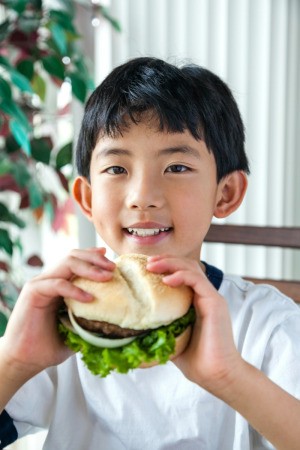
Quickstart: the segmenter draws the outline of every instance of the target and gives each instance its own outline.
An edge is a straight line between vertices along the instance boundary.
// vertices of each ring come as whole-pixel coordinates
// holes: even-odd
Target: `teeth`
[[[155,228],[151,229],[147,228],[128,228],[128,232],[133,235],[144,237],[157,235],[158,234],[161,232],[165,231],[169,231],[169,228]]]

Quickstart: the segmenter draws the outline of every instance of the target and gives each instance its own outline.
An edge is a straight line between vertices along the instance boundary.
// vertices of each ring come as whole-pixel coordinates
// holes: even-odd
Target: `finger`
[[[88,247],[90,248],[85,248],[87,249],[85,250],[98,252],[104,255],[106,254],[106,248],[104,247]]]
[[[107,258],[105,255],[106,249],[104,248],[93,248],[89,249],[75,249],[69,254],[74,257],[91,263],[91,264],[98,265],[108,270],[113,270],[115,267],[115,263]]]
[[[64,265],[58,266],[55,270],[44,273],[37,277],[39,279],[54,279],[59,277],[63,279],[70,280],[76,276],[86,278],[92,280],[101,282],[110,280],[113,276],[112,272],[101,268],[97,264],[97,266],[92,265],[84,261],[73,259],[69,259],[68,265]]]
[[[25,296],[29,298],[31,304],[37,302],[39,307],[45,307],[50,305],[48,304],[53,304],[53,307],[58,301],[60,304],[61,298],[69,297],[76,300],[80,302],[89,302],[93,300],[93,295],[76,286],[69,281],[60,278],[58,279],[51,279],[36,280],[31,282],[25,287],[24,291],[20,297],[21,298]]]
[[[171,255],[165,254],[158,254],[160,255],[155,255],[149,256],[147,260],[148,260],[149,263],[156,262],[162,259],[166,258],[171,257]]]
[[[177,258],[173,256],[162,255],[154,259],[148,259],[147,268],[150,271],[156,273],[166,273],[164,274],[170,273],[170,274],[180,270],[186,269],[197,270],[201,271],[201,266],[196,262],[192,260],[188,259]]]
[[[102,255],[96,252],[74,250],[60,265],[38,276],[39,279],[60,278],[69,279],[75,275],[77,276],[84,277],[97,281],[106,281],[112,278],[112,272],[116,265],[111,261],[110,261]]]
[[[98,262],[102,264],[103,262],[107,264],[108,267],[115,267],[115,263],[109,259],[105,256],[106,252],[106,248],[102,247],[90,247],[92,248],[80,249],[75,249],[70,253],[82,259],[94,261],[95,265]]]
[[[207,298],[215,298],[217,291],[213,286],[207,279],[201,269],[196,271],[188,270],[179,270],[169,275],[163,276],[163,282],[168,285],[172,287],[177,287],[183,284],[191,287],[200,299]]]

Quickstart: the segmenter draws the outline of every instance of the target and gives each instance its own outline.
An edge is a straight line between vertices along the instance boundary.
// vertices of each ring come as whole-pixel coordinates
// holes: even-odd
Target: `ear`
[[[221,179],[218,186],[217,201],[216,206],[214,212],[214,216],[218,218],[224,218],[231,214],[239,207],[243,200],[246,192],[248,183],[246,174],[242,171],[235,171]]]
[[[84,215],[90,220],[92,219],[92,193],[90,184],[86,178],[81,176],[77,176],[74,181],[72,191],[73,197],[81,209]]]

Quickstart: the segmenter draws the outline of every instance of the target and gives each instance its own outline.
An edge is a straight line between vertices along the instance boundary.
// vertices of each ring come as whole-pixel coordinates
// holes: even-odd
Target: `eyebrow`
[[[107,147],[109,148],[104,148],[98,152],[97,151],[96,157],[97,159],[101,157],[107,157],[112,155],[117,156],[131,156],[131,152],[128,150],[120,148],[111,148]]]
[[[184,154],[193,156],[200,160],[200,155],[199,151],[194,148],[190,146],[183,146],[179,145],[181,146],[168,147],[157,151],[157,157],[178,154]],[[96,158],[112,156],[124,156],[131,157],[133,153],[129,150],[121,148],[109,148],[109,147],[101,150],[97,153]]]
[[[171,155],[179,153],[180,154],[184,154],[193,156],[199,159],[200,159],[200,153],[195,148],[188,146],[174,146],[176,147],[171,147],[163,149],[159,151],[158,152],[158,156],[163,155],[161,156],[167,155]]]

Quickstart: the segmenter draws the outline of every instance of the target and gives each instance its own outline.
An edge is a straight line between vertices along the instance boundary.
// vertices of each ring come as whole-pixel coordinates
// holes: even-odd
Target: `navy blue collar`
[[[0,449],[3,449],[10,444],[14,442],[18,438],[18,434],[13,422],[11,418],[5,410],[4,409],[0,415]]]
[[[202,262],[205,266],[206,271],[206,275],[208,279],[213,285],[217,290],[219,289],[221,284],[223,280],[223,272],[219,269],[203,261]]]

